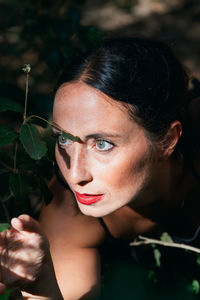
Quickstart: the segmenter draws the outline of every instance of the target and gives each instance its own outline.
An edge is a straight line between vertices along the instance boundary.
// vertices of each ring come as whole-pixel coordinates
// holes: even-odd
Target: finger
[[[4,294],[5,293],[7,288],[6,285],[0,282],[0,294]]]
[[[21,215],[17,218],[13,218],[11,221],[11,224],[14,229],[18,231],[24,231],[33,232],[41,234],[43,234],[42,230],[38,222],[28,215],[27,215],[23,214],[25,215]]]
[[[6,231],[2,231],[4,232],[0,232],[0,254],[2,250],[5,245],[6,233],[7,235]]]

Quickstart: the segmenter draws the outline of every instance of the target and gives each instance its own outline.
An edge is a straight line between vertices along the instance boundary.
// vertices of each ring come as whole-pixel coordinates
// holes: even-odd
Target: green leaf
[[[200,255],[198,254],[197,253],[197,258],[196,262],[199,267],[200,265]]]
[[[37,129],[34,125],[30,124],[23,124],[20,131],[20,140],[24,147],[24,148],[31,158],[37,160],[41,159],[46,153],[47,152],[47,148],[45,142],[41,140],[39,133]]]
[[[6,111],[8,110],[18,112],[22,112],[23,110],[23,108],[21,104],[14,101],[10,99],[6,99],[0,98],[0,111]]]
[[[29,192],[31,192],[32,189],[30,185],[27,180],[27,179],[25,175],[18,173],[20,174],[11,174],[10,179],[10,189],[13,196],[15,197],[18,204],[22,204],[24,201]]]
[[[9,297],[11,290],[9,289],[7,289],[5,293],[2,295],[0,295],[0,300],[5,300],[9,299]]]
[[[171,237],[167,232],[163,232],[160,238],[161,241],[169,243],[173,243],[173,241]]]
[[[64,131],[62,131],[61,138],[66,139],[66,138],[71,140],[74,141],[79,141],[79,137],[78,136],[74,136]]]
[[[16,139],[17,135],[17,134],[14,130],[9,127],[5,125],[1,125],[0,128],[0,146],[3,146],[10,143],[11,142],[15,139]]]
[[[160,251],[156,248],[153,249],[154,257],[156,262],[156,266],[159,267],[161,266],[161,255]]]
[[[155,271],[151,270],[149,270],[148,277],[148,279],[154,281],[152,282],[157,283],[158,281],[158,277],[157,279]]]
[[[197,295],[198,294],[199,294],[200,289],[200,285],[198,280],[194,279],[191,284],[190,284],[188,288],[190,292]]]
[[[0,223],[0,232],[1,232],[9,228],[10,228],[10,224],[8,223]]]

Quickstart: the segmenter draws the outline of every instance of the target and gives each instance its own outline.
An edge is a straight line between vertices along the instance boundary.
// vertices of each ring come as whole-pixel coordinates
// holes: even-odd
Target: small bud
[[[22,69],[26,74],[30,73],[31,69],[30,64],[25,64],[23,68]]]

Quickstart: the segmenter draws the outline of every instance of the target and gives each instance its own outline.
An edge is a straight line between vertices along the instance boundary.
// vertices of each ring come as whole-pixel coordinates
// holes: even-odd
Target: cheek
[[[56,143],[55,151],[55,155],[56,161],[58,165],[60,170],[65,170],[69,169],[70,163],[69,157],[64,150],[60,149]]]
[[[139,184],[147,175],[149,173],[149,169],[151,164],[151,154],[148,148],[146,151],[138,151],[133,153],[133,151],[130,152],[130,156],[126,151],[126,155],[122,155],[124,156],[111,159],[110,163],[105,164],[97,166],[95,173],[98,180],[102,182],[110,188],[114,188],[118,190],[125,189],[130,186],[135,186]]]

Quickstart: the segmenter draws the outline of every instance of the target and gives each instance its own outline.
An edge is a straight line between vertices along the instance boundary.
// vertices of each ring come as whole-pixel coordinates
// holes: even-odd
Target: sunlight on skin
[[[0,289],[4,290],[3,289],[7,284],[11,286],[17,281],[21,281],[23,284],[33,282],[37,277],[41,267],[44,258],[45,252],[49,247],[48,241],[44,236],[40,228],[38,223],[27,215],[22,215],[17,218],[13,218],[11,221],[12,229],[2,232],[1,259],[2,272],[2,276],[4,284],[0,286]],[[4,244],[6,241],[6,249]]]
[[[84,205],[77,201],[80,209],[83,214],[95,217],[104,216],[135,200],[138,194],[145,189],[154,170],[158,170],[158,165],[152,161],[152,148],[143,128],[131,119],[123,105],[95,89],[82,82],[73,82],[75,83],[63,84],[58,90],[55,98],[53,114],[54,123],[72,134],[80,137],[81,143],[67,143],[57,144],[56,149],[56,159],[61,173],[73,192],[77,192],[81,194],[104,194],[102,200],[91,205]],[[98,139],[111,146],[104,151],[97,147]]]

